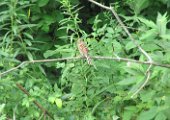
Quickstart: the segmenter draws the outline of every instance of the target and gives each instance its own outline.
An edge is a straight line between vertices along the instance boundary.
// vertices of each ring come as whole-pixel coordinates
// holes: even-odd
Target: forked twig
[[[127,34],[131,40],[138,48],[146,57],[148,60],[150,64],[146,72],[146,76],[147,76],[145,81],[144,82],[131,97],[132,97],[139,93],[142,88],[146,85],[149,80],[150,76],[151,72],[150,74],[150,68],[151,70],[153,60],[152,59],[148,54],[137,42],[130,33],[129,31],[121,20],[116,12],[113,7],[110,6],[110,7],[103,5],[93,0],[87,0],[90,2],[97,5],[98,6],[102,8],[112,12],[112,13],[115,17],[121,26]]]

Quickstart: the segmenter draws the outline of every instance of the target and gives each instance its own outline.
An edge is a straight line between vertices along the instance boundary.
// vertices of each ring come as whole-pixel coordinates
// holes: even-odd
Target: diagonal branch
[[[121,26],[127,34],[131,40],[138,48],[141,52],[142,53],[145,55],[148,60],[150,64],[146,72],[146,77],[147,75],[146,79],[139,89],[131,96],[134,96],[139,93],[142,88],[146,85],[149,80],[151,72],[150,74],[150,70],[152,66],[152,61],[153,63],[152,59],[148,54],[137,42],[130,33],[129,31],[123,23],[122,20],[121,20],[116,12],[113,7],[110,6],[110,7],[103,5],[93,0],[87,0],[90,2],[97,5],[98,6],[102,8],[112,12],[112,13],[115,17]]]
[[[49,112],[39,103],[35,100],[32,102],[45,114],[43,115],[47,114],[52,120],[53,118]],[[25,94],[30,97],[31,95],[29,93],[21,84],[17,83],[16,82],[16,86]],[[21,64],[20,63],[20,65],[21,65]]]

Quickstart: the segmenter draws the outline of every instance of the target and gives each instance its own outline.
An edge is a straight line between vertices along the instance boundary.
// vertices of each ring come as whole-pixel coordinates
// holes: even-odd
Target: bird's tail
[[[91,58],[88,56],[86,56],[87,61],[89,65],[92,65]]]

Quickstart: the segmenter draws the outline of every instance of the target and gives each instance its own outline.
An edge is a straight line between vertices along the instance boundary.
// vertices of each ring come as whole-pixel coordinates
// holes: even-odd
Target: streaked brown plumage
[[[80,39],[78,39],[77,44],[79,51],[82,56],[86,57],[88,64],[91,64],[91,60],[88,54],[88,48],[87,48],[85,43]]]

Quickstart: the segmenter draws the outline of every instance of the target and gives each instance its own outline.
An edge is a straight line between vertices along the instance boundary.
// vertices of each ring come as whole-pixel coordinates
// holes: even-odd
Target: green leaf
[[[48,99],[48,100],[50,103],[54,103],[56,98],[52,96],[51,95]]]
[[[168,34],[163,35],[159,36],[163,39],[165,39],[170,40],[170,35]]]
[[[38,6],[41,7],[46,6],[44,5],[48,4],[49,0],[38,0]]]
[[[161,84],[162,83],[165,85],[169,86],[170,80],[170,73],[169,75],[170,71],[169,69],[166,69],[161,72],[163,72],[160,80],[161,80]]]
[[[41,29],[45,32],[47,32],[45,33],[49,32],[49,25],[48,25],[44,23],[44,24]]]
[[[137,112],[137,108],[134,106],[129,106],[125,107],[125,109],[123,113],[123,120],[131,120],[133,115]]]
[[[0,57],[1,55],[7,57],[10,55],[8,53],[1,51],[0,52]]]
[[[31,53],[28,51],[27,54],[28,59],[31,61],[33,61],[33,57]]]
[[[145,40],[145,41],[149,40],[153,40],[157,35],[157,33],[158,33],[156,29],[150,29],[152,30],[148,30],[143,34],[141,35],[140,40]]]
[[[2,114],[0,117],[0,120],[6,120],[7,119],[6,114]]]
[[[46,75],[46,73],[44,69],[41,65],[38,65],[40,71],[45,75]]]
[[[26,39],[24,39],[24,41],[28,46],[32,46],[32,42],[30,40]]]
[[[139,0],[141,1],[137,0],[131,0],[133,1],[128,1],[129,6],[130,4],[131,10],[132,8],[134,12],[138,15],[141,11],[149,6],[149,1],[147,0]]]
[[[170,52],[170,42],[168,41],[155,41],[155,43],[162,47],[164,50],[168,52],[169,50]],[[161,52],[160,50],[159,52]]]
[[[134,42],[133,41],[129,41],[126,45],[126,47],[125,45],[126,50],[130,50],[130,49],[138,47],[134,44]],[[139,41],[136,42],[139,44],[141,44],[141,42]]]
[[[61,12],[59,10],[55,11],[55,12],[57,16],[56,17],[56,21],[59,22],[63,19],[64,19],[64,15],[61,13],[63,12]]]
[[[157,107],[155,107],[153,106],[150,110],[142,112],[141,113],[137,119],[138,120],[152,120],[156,115],[158,111],[157,112]]]
[[[135,10],[136,14],[138,14],[144,9],[149,6],[149,1],[147,0],[139,0],[141,1],[138,0],[133,1],[135,2]]]
[[[112,120],[119,120],[120,117],[116,115],[113,115],[112,118]]]
[[[49,25],[55,22],[57,20],[55,19],[56,17],[57,16],[45,15],[43,17],[43,22],[47,24],[48,25]]]
[[[116,84],[123,86],[130,85],[136,83],[136,78],[134,77],[130,77],[128,78],[127,78],[123,80],[122,80]]]
[[[26,106],[28,109],[30,104],[29,102],[30,102],[29,99],[30,98],[24,98],[22,102],[22,106]]]
[[[58,62],[56,64],[56,68],[64,68],[65,67],[65,63],[63,61],[62,63]]]
[[[152,43],[154,42],[147,42],[149,43],[142,44],[142,47],[145,51],[149,51],[151,52],[162,49],[158,46],[159,45]]]
[[[157,61],[161,62],[164,58],[164,56],[162,52],[160,51],[156,51],[158,52],[155,52],[151,54],[150,55],[153,60],[159,62]]]
[[[113,28],[109,27],[106,28],[106,29],[108,33],[109,33],[113,34],[114,32]]]
[[[165,35],[166,33],[167,17],[167,13],[166,13],[163,15],[162,16],[159,12],[157,18],[157,24],[160,36],[161,35]]]
[[[56,55],[56,52],[52,50],[48,50],[43,54],[45,58],[47,58],[53,56],[55,53]]]
[[[5,107],[5,104],[4,103],[0,105],[0,113],[1,115]]]
[[[24,32],[23,34],[28,38],[32,40],[33,40],[33,36],[31,34]]]
[[[144,102],[146,102],[150,100],[152,100],[153,96],[155,95],[156,91],[151,90],[153,91],[146,90],[148,91],[143,91],[140,95],[140,99]]]
[[[56,97],[55,102],[58,108],[62,108],[62,100],[58,98],[57,99]]]
[[[117,42],[115,39],[112,43],[114,48],[114,51],[113,52],[117,53],[121,52],[122,48],[121,44],[119,43],[121,42]]]
[[[167,120],[167,117],[161,112],[159,113],[158,114],[155,118],[154,120]]]
[[[148,20],[144,18],[138,17],[138,19],[148,27],[149,27],[153,29],[157,29],[157,25],[152,21]]]

